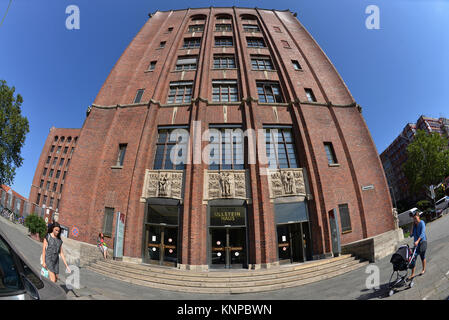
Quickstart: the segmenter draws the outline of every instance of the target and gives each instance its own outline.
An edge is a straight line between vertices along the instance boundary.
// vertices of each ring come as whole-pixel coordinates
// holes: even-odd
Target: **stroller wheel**
[[[392,296],[394,294],[394,290],[392,288],[389,292],[389,296]]]

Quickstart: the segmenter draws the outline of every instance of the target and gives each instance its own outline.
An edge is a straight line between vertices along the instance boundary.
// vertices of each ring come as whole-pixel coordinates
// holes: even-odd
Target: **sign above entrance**
[[[239,225],[242,226],[246,225],[245,220],[245,207],[210,207],[210,226],[235,226]]]

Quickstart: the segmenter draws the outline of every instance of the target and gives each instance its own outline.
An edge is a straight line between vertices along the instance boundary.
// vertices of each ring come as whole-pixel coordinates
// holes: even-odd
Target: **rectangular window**
[[[202,38],[185,38],[184,41],[183,48],[187,49],[191,49],[198,48],[200,47],[201,39]]]
[[[42,188],[44,183],[44,180],[40,180],[40,186],[38,187]]]
[[[53,161],[52,165],[56,165],[58,158],[54,158]]]
[[[59,154],[61,150],[61,146],[58,146],[56,153]]]
[[[160,41],[160,47],[158,48],[164,48],[166,43],[166,41],[162,41],[161,43]]]
[[[209,170],[240,170],[244,169],[244,138],[242,129],[238,127],[234,128],[221,128],[215,126],[209,129],[209,144],[210,148],[209,157]]]
[[[70,156],[72,156],[74,151],[74,148],[72,146]]]
[[[257,86],[259,102],[262,103],[282,103],[283,99],[281,93],[279,84],[276,82],[257,82],[256,84]]]
[[[49,173],[49,178],[52,178],[53,177],[54,169],[51,169]]]
[[[67,154],[68,148],[69,147],[65,147],[63,153],[63,154]]]
[[[151,61],[148,69],[149,71],[153,71],[155,68],[157,61]]]
[[[42,175],[45,176],[47,172],[47,168],[44,168],[43,173]]]
[[[291,48],[289,44],[286,40],[281,40],[281,42],[284,48]]]
[[[344,233],[352,231],[350,216],[349,211],[348,204],[340,204],[339,206],[338,204],[339,209],[341,226],[342,230],[342,233]]]
[[[59,163],[59,167],[61,167],[63,164],[65,159],[63,158],[61,158]]]
[[[248,36],[247,41],[248,47],[260,48],[264,48],[265,47],[265,43],[263,39],[264,38],[249,38]]]
[[[191,103],[192,93],[193,82],[191,81],[186,81],[182,82],[171,82],[168,96],[167,101],[168,104],[172,104]]]
[[[135,95],[134,103],[140,103],[144,92],[144,89],[141,89],[137,90],[136,97]]]
[[[48,156],[46,163],[47,164],[49,164],[51,159],[51,156]]]
[[[294,60],[292,60],[292,63],[295,70],[302,70],[302,69],[298,61]]]
[[[232,31],[232,27],[231,24],[216,24],[215,32],[216,31]]]
[[[274,68],[271,60],[269,56],[252,56],[251,61],[253,71],[254,70],[273,70]]]
[[[197,68],[197,56],[185,56],[183,57],[179,57],[176,64],[176,69],[177,71],[184,70],[196,70]]]
[[[306,95],[309,102],[316,102],[316,99],[313,93],[312,89],[308,88],[305,88]]]
[[[293,141],[291,128],[266,128],[266,150],[269,168],[298,168],[298,165],[295,150],[295,145]]]
[[[50,186],[50,181],[47,181],[46,186],[46,190],[49,190]]]
[[[213,68],[216,69],[227,69],[236,68],[235,57],[232,55],[214,55],[214,59]]]
[[[215,46],[220,47],[229,47],[233,46],[233,38],[231,37],[215,37]]]
[[[36,204],[38,204],[39,205],[41,194],[37,194]]]
[[[65,180],[67,171],[64,171],[63,177],[62,180],[64,181]]]
[[[57,180],[60,176],[61,171],[59,169],[56,174],[56,178]]]
[[[119,144],[119,150],[117,159],[116,164],[116,166],[123,166],[125,154],[126,152],[127,144]]]
[[[103,224],[103,228],[102,232],[104,235],[105,236],[111,237],[112,236],[113,224],[114,212],[114,208],[111,208],[105,207],[105,210]]]
[[[183,170],[185,166],[187,154],[187,150],[188,138],[189,134],[187,129],[159,129],[158,134],[158,139],[156,145],[156,153],[154,163],[154,170],[163,169],[168,169]],[[171,157],[171,151],[177,144],[178,152],[174,152],[174,158]]]
[[[54,150],[55,146],[53,145],[51,148],[50,152],[52,153]]]
[[[337,160],[333,146],[331,142],[324,142],[324,146],[326,154],[328,160],[328,164],[336,164],[338,163]]]
[[[50,199],[49,207],[53,207],[54,199],[52,196]]]
[[[57,187],[57,183],[55,183],[54,182],[52,191],[55,192],[56,192]]]
[[[173,27],[169,27],[168,30],[169,33],[173,31]]]
[[[260,30],[258,26],[259,25],[254,25],[244,24],[243,27],[244,31],[247,32],[260,32]]]
[[[70,158],[67,160],[66,167],[69,167],[70,161],[71,160]]]
[[[63,188],[63,184],[61,184],[60,187],[60,193],[62,193]]]
[[[190,25],[188,29],[188,32],[203,32],[204,30],[204,25]]]
[[[237,81],[235,80],[216,80],[212,82],[212,101],[217,102],[234,102],[239,101]]]
[[[58,198],[56,201],[56,209],[59,209],[59,204],[60,200]]]
[[[44,194],[42,206],[47,204],[47,196],[45,195]]]

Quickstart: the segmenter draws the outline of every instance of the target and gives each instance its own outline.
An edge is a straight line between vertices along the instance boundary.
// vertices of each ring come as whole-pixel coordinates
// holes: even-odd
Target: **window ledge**
[[[154,70],[145,70],[144,73],[154,72]]]
[[[264,72],[262,71],[273,72],[277,72],[277,70],[273,69],[267,69],[269,70],[265,69],[261,69],[263,70],[257,69],[251,69],[251,71],[257,71]]]
[[[195,71],[196,73],[197,69],[190,69],[188,70],[174,70],[170,72],[173,73],[177,73],[185,71],[185,72],[194,71]]]
[[[350,233],[353,231],[351,230],[346,230],[348,231],[343,231],[342,234],[345,234]]]
[[[226,105],[239,105],[243,102],[239,101],[229,102],[223,102],[211,101],[213,102],[208,102],[208,105],[217,105],[221,106]]]
[[[329,167],[340,167],[340,164],[339,163],[336,163],[332,164],[328,164]]]
[[[263,103],[259,102],[258,104],[262,106],[289,106],[289,103]]]
[[[223,70],[238,70],[238,68],[213,68],[210,70],[218,70],[216,71]]]
[[[111,166],[111,169],[121,169],[124,167],[122,166]]]
[[[234,48],[233,44],[232,46],[215,46],[212,48]]]

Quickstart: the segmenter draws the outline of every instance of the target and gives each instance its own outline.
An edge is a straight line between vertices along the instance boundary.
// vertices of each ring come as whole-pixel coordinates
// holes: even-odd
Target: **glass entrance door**
[[[148,257],[149,263],[154,264],[169,266],[176,266],[177,262],[177,254],[178,227],[158,226],[154,225],[150,225],[147,227],[148,239],[147,243]]]
[[[278,255],[280,263],[284,263],[303,262],[311,259],[310,243],[309,230],[308,222],[304,222],[300,223],[282,224],[277,226],[278,246]]]
[[[246,245],[246,228],[210,228],[211,250],[211,267],[216,268],[242,268],[247,266]]]

